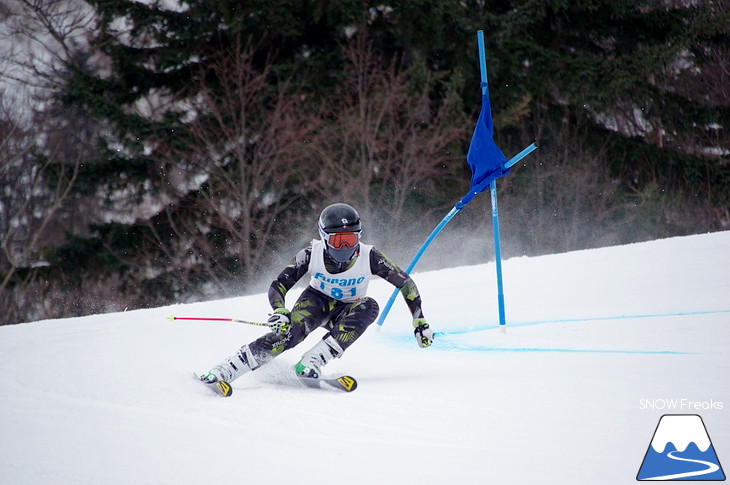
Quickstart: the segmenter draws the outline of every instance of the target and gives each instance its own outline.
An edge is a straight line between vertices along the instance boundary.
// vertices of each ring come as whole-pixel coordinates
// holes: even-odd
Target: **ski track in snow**
[[[168,321],[169,315],[261,319],[271,311],[263,294],[193,304],[0,327],[0,463],[0,484],[133,484],[276,483],[440,485],[447,483],[551,484],[631,484],[635,478],[659,418],[666,413],[701,414],[721,463],[730,447],[730,231],[531,258],[514,258],[503,262],[507,331],[498,326],[494,263],[415,274],[428,321],[438,336],[430,349],[418,349],[406,306],[398,299],[382,328],[372,327],[344,356],[325,367],[327,375],[350,374],[359,380],[354,393],[307,388],[292,375],[291,366],[324,332],[316,331],[302,345],[233,383],[234,396],[221,399],[189,376],[191,372],[204,372],[262,333],[262,329],[233,323]],[[721,409],[641,409],[640,400],[675,399],[693,402],[722,402]],[[383,305],[393,288],[377,278],[371,282],[370,294]],[[286,299],[290,306],[302,288],[298,285]]]

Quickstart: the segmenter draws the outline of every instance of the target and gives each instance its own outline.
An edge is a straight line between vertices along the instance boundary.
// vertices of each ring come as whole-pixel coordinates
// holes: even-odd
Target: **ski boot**
[[[300,377],[318,379],[321,375],[321,368],[333,358],[338,358],[344,351],[336,340],[330,334],[323,339],[319,341],[315,346],[304,354],[299,362],[295,366],[295,372]]]

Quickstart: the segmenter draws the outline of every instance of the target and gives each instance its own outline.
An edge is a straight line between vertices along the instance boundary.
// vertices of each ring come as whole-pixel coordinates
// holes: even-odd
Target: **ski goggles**
[[[323,238],[329,246],[335,249],[341,249],[345,247],[351,249],[355,249],[355,248],[359,242],[360,236],[360,231],[355,232],[322,233]]]

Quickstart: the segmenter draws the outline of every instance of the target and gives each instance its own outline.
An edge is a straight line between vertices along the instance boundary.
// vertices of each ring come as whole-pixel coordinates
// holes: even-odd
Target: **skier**
[[[338,202],[325,208],[321,213],[318,224],[321,240],[314,239],[309,246],[301,250],[272,283],[267,294],[273,311],[268,321],[271,332],[240,348],[237,353],[211,369],[206,375],[199,377],[204,383],[213,384],[219,381],[230,383],[242,375],[267,363],[283,352],[301,343],[309,333],[322,326],[328,330],[324,337],[305,353],[295,367],[296,374],[302,377],[318,378],[324,365],[333,358],[339,358],[347,348],[355,342],[378,316],[379,310],[377,302],[366,295],[369,278],[373,275],[380,276],[399,288],[412,314],[415,337],[420,347],[431,346],[434,336],[422,313],[420,296],[413,280],[373,246],[360,243],[362,227],[359,215],[352,206]],[[285,306],[285,294],[308,272],[310,276],[309,286],[304,290],[290,311]]]

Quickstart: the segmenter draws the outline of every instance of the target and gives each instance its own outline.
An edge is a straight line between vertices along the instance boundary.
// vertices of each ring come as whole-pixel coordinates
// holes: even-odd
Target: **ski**
[[[353,376],[343,375],[342,376],[329,378],[317,378],[301,376],[297,376],[301,382],[308,387],[317,388],[322,388],[324,383],[326,387],[345,392],[353,392],[357,387],[357,381]],[[232,395],[233,389],[229,383],[221,380],[214,383],[208,383],[201,379],[201,375],[193,374],[196,380],[202,383],[213,392],[222,397],[228,397]]]
[[[220,380],[214,383],[210,383],[203,381],[200,375],[194,374],[194,376],[198,381],[203,383],[207,387],[220,396],[224,397],[228,397],[232,395],[233,391],[232,387],[228,382]]]
[[[357,387],[357,381],[353,376],[343,375],[342,376],[330,378],[318,378],[301,376],[297,376],[300,380],[302,382],[309,387],[316,388],[321,388],[321,382],[332,388],[346,392],[353,392]]]

